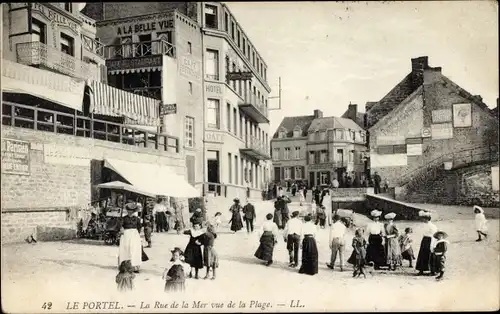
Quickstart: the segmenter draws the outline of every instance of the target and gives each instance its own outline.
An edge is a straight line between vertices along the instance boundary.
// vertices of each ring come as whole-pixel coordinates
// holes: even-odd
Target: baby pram
[[[119,241],[120,237],[119,238],[120,228],[120,223],[119,221],[121,214],[120,212],[110,211],[106,214],[106,224],[104,234],[104,240],[105,244],[110,245],[119,245]]]

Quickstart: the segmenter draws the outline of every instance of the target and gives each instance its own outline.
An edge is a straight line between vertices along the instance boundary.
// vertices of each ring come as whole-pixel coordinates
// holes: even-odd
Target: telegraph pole
[[[279,99],[279,107],[277,108],[268,108],[269,111],[274,110],[281,110],[281,91],[282,93],[281,84],[281,77],[279,77],[279,87],[278,96],[268,97],[268,99]]]

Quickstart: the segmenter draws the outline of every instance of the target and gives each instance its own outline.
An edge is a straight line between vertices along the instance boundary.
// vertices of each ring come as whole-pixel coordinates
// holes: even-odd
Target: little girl
[[[218,230],[219,227],[222,223],[221,218],[222,214],[221,212],[217,212],[214,217],[213,222],[213,228],[214,226],[215,230]]]
[[[210,268],[212,271],[212,280],[215,280],[216,276],[216,268],[218,268],[218,257],[217,253],[214,248],[214,242],[217,236],[215,232],[214,227],[210,224],[209,224],[205,233],[199,238],[199,242],[204,246],[203,251],[203,263],[206,268],[206,276],[203,278],[208,280],[209,276]]]
[[[166,281],[164,291],[167,292],[177,292],[185,290],[185,281],[186,277],[190,270],[190,266],[184,263],[183,253],[180,248],[176,247],[172,251],[172,257],[169,264],[165,270],[162,278]]]
[[[479,242],[483,240],[481,236],[484,236],[484,238],[487,238],[487,225],[486,227],[487,222],[486,218],[484,214],[484,210],[480,207],[476,205],[472,208],[474,209],[475,217],[475,224],[476,230],[478,234],[478,239],[475,241]]]
[[[355,236],[352,242],[353,251],[350,257],[347,262],[354,265],[353,278],[357,276],[358,277],[362,274],[366,279],[366,275],[364,271],[365,262],[366,254],[366,249],[367,243],[363,236],[363,229],[358,228],[355,232]]]
[[[444,231],[439,231],[434,234],[434,238],[437,240],[435,244],[434,251],[434,270],[438,275],[435,279],[439,281],[443,278],[445,270],[446,255],[449,242],[444,239],[448,236]]]
[[[119,274],[117,274],[116,279],[116,280],[118,291],[122,292],[129,291],[133,290],[133,279],[135,278],[135,274],[133,272],[133,268],[130,260],[124,260],[126,261],[122,261],[121,265],[119,267]]]
[[[402,254],[402,259],[404,260],[408,260],[409,262],[409,267],[412,268],[412,263],[415,258],[412,246],[413,241],[410,235],[413,233],[412,229],[408,227],[406,228],[405,229],[405,234],[400,236],[399,241],[401,249]]]

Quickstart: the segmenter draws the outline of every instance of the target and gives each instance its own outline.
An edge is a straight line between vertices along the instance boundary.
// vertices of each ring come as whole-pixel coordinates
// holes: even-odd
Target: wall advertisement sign
[[[471,127],[472,125],[472,119],[471,104],[469,103],[464,103],[460,104],[454,104],[453,107],[453,126],[456,127]]]
[[[2,169],[2,173],[7,174],[30,175],[30,158],[29,154],[30,150],[30,146],[29,142],[16,140],[12,139],[2,139],[1,146]]]

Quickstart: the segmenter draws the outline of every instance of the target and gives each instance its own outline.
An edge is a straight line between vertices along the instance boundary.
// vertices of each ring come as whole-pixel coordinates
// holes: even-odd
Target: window
[[[244,123],[243,120],[243,116],[240,114],[240,138],[243,138],[243,127]]]
[[[320,132],[319,131],[315,131],[314,140],[318,141],[320,138],[320,134],[319,136]]]
[[[279,156],[280,150],[279,148],[274,148],[273,151],[272,156],[273,160],[279,160]]]
[[[69,55],[74,56],[74,40],[73,38],[62,33],[61,34],[61,51]]]
[[[234,21],[231,21],[231,37],[234,41],[235,35],[235,28]]]
[[[165,41],[172,44],[173,42],[173,35],[172,31],[168,31],[164,32],[161,32],[157,33],[157,38],[163,41]],[[190,43],[191,42],[188,42],[188,47]]]
[[[226,118],[226,123],[227,131],[230,132],[231,132],[231,104],[229,103],[227,103]]]
[[[295,179],[302,179],[302,167],[295,167]]]
[[[72,3],[64,3],[64,10],[68,11],[68,12],[72,13]]]
[[[294,159],[300,159],[300,155],[301,149],[300,147],[295,147],[294,155]]]
[[[326,139],[326,133],[327,132],[323,131],[321,132],[320,133],[320,140],[323,141]]]
[[[343,140],[343,136],[344,134],[343,130],[339,129],[338,129],[336,130],[335,131],[335,138],[338,140]]]
[[[188,41],[187,44],[187,52],[190,54],[192,54],[192,43]]]
[[[232,154],[230,153],[228,153],[228,179],[229,183],[232,183]]]
[[[237,135],[237,124],[238,120],[237,117],[237,112],[236,108],[233,108],[233,129],[234,135],[238,136]]]
[[[229,30],[229,15],[226,11],[225,15],[224,20],[225,31],[228,32]]]
[[[209,5],[205,5],[205,26],[211,28],[217,29],[218,27],[217,11],[217,7],[215,6]]]
[[[321,185],[328,184],[329,184],[329,172],[321,172],[320,175],[320,183]]]
[[[286,138],[286,131],[281,130],[279,133],[279,138]]]
[[[366,139],[365,138],[365,134],[362,132],[360,132],[360,134],[361,142],[365,143]]]
[[[215,99],[208,99],[207,110],[207,126],[210,128],[220,129],[220,105],[219,100]]]
[[[246,56],[246,40],[247,39],[243,38],[242,47],[243,54]]]
[[[327,163],[327,151],[321,151],[320,154],[320,163]]]
[[[226,82],[229,86],[230,82],[228,78],[227,75],[230,71],[230,60],[229,56],[226,55],[225,60],[225,68],[226,78]]]
[[[43,23],[33,18],[32,21],[32,42],[37,42],[46,43],[46,25]]]
[[[241,45],[241,34],[239,30],[237,32],[237,45],[240,49]]]
[[[314,151],[310,151],[309,154],[309,164],[315,164],[315,153]]]
[[[252,51],[252,64],[255,68],[255,52]]]
[[[189,86],[188,84],[189,95],[190,93],[192,96],[193,92],[193,84],[192,82],[188,82]]]
[[[290,179],[290,169],[289,167],[285,167],[284,170],[284,179],[286,180]]]
[[[147,34],[143,35],[139,35],[139,41],[140,43],[136,45],[136,57],[139,57],[152,55],[152,38],[151,34]]]
[[[289,160],[290,158],[290,148],[288,147],[287,146],[284,150],[284,160]]]
[[[351,135],[351,139],[352,141],[356,141],[356,132],[354,131],[350,131]]]
[[[237,174],[239,174],[238,167],[239,165],[238,160],[238,156],[234,156],[234,162],[235,178],[235,184],[238,184],[239,179],[239,175]]]
[[[251,54],[250,44],[248,44],[247,47],[247,56],[249,60],[250,58],[250,52]]]
[[[349,152],[349,162],[354,162],[354,151],[352,150],[350,151]]]
[[[194,147],[194,118],[186,116],[185,119],[185,147],[192,148]]]
[[[315,133],[314,132],[310,132],[308,135],[309,137],[309,141],[314,141]]]
[[[218,62],[219,64],[218,57],[218,51],[214,50],[207,50],[206,74],[206,79],[218,80],[219,78],[219,73]]]

